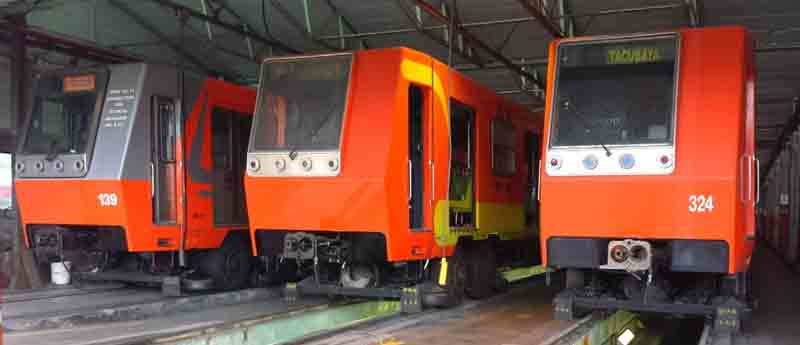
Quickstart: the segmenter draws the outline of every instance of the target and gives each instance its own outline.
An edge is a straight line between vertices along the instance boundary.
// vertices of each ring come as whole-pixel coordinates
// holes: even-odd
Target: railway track
[[[552,321],[551,288],[546,286],[542,276],[512,283],[507,291],[487,300],[469,301],[456,308],[444,309],[428,309],[418,314],[402,314],[399,301],[336,299],[304,296],[295,300],[284,298],[279,288],[242,290],[234,292],[202,294],[180,297],[164,297],[154,289],[104,288],[52,291],[31,291],[15,295],[14,301],[3,305],[4,345],[155,345],[231,344],[235,345],[296,343],[319,344],[351,343],[359,339],[368,343],[385,340],[397,332],[415,333],[414,327],[448,327],[448,320],[491,318],[500,315],[529,315],[537,320],[525,321],[526,327],[519,327],[520,331],[537,336],[538,342],[551,345],[594,344],[585,340],[599,338],[593,335],[619,331],[611,328],[625,323],[618,320],[605,322],[612,317],[595,315],[576,322]],[[498,313],[492,309],[519,308]],[[526,275],[538,273],[530,270]]]

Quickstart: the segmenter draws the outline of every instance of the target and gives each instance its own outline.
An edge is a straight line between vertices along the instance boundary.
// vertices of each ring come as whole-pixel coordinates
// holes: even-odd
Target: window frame
[[[496,176],[507,177],[516,175],[518,168],[517,149],[518,137],[517,128],[511,120],[499,115],[490,120],[490,135],[491,161],[492,173]],[[498,145],[510,152],[512,164],[510,170],[501,170],[497,163],[498,155]],[[496,133],[501,129],[505,129],[509,131],[505,133]],[[507,140],[496,140],[500,137],[511,137]],[[500,124],[506,128],[499,128]]]
[[[555,132],[556,120],[557,104],[556,100],[559,95],[558,88],[560,79],[561,69],[561,52],[564,47],[584,45],[590,45],[605,44],[617,42],[630,42],[673,38],[675,42],[675,55],[673,73],[673,91],[671,115],[672,121],[672,129],[671,138],[664,142],[660,143],[628,144],[606,144],[605,147],[674,147],[676,144],[677,134],[677,121],[678,113],[677,108],[679,89],[682,46],[682,35],[678,32],[662,32],[650,34],[633,35],[592,40],[588,40],[559,43],[556,49],[555,65],[554,68],[553,91],[550,96],[550,106],[547,110],[548,121],[549,121],[547,137],[547,149],[554,149],[591,148],[600,148],[603,146],[598,144],[586,145],[562,145],[554,146],[552,139]]]

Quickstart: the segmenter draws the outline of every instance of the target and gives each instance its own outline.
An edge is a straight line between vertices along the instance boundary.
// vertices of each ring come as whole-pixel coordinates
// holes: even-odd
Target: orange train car
[[[16,189],[27,243],[44,269],[52,262],[71,262],[71,272],[88,279],[117,280],[145,283],[180,282],[183,272],[194,271],[203,273],[183,282],[187,287],[233,289],[243,286],[248,280],[251,266],[243,182],[247,142],[256,96],[255,90],[212,79],[196,79],[167,66],[147,64],[125,64],[86,69],[45,72],[35,78],[33,104],[16,161]],[[175,293],[176,284],[164,284],[165,289]]]
[[[422,283],[431,303],[452,303],[465,294],[478,298],[490,295],[499,261],[522,258],[533,242],[537,215],[535,193],[541,116],[509,101],[425,54],[406,48],[389,48],[330,55],[302,56],[264,60],[261,72],[258,101],[251,138],[245,183],[254,250],[259,256],[281,260],[292,259],[310,276],[298,284],[300,292],[370,296],[399,297],[402,290]]]
[[[754,154],[755,92],[753,40],[741,27],[697,28],[662,33],[576,38],[553,41],[550,50],[541,186],[541,254],[547,266],[566,270],[567,289],[556,298],[556,316],[569,319],[582,310],[616,309],[687,314],[708,314],[720,316],[721,325],[739,325],[736,321],[746,311],[748,271],[755,235],[754,207],[758,192],[756,158]]]

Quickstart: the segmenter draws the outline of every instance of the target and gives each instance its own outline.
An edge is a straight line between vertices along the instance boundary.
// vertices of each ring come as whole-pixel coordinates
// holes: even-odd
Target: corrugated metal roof
[[[550,6],[548,13],[556,23],[573,21],[576,35],[669,30],[691,24],[688,3],[697,2],[702,25],[743,25],[750,29],[757,41],[759,119],[761,147],[765,151],[780,132],[780,126],[787,121],[792,111],[792,99],[800,94],[800,15],[800,3],[794,0],[753,1],[749,0],[563,0],[565,15],[559,16],[559,6]],[[401,8],[412,5],[413,0],[381,0],[363,1],[341,0],[207,0],[214,8],[222,4],[236,13],[220,10],[218,18],[228,23],[244,26],[262,36],[280,41],[297,50],[305,52],[321,52],[338,49],[341,41],[331,37],[343,30],[345,34],[366,33],[371,35],[345,39],[345,49],[357,49],[362,39],[368,47],[409,46],[446,61],[448,49],[442,43],[428,36],[443,37],[443,31],[432,17],[422,12],[421,25],[430,29],[427,36],[416,31],[413,21],[416,13],[405,13]],[[49,30],[95,42],[100,46],[114,47],[161,62],[192,64],[154,34],[108,0],[84,0],[80,1],[42,1],[41,8],[28,14],[29,23]],[[254,58],[250,59],[247,42],[239,35],[212,25],[213,40],[208,40],[206,24],[190,18],[183,29],[177,13],[152,1],[135,1],[117,0],[142,17],[151,25],[210,68],[238,78],[255,80],[257,68],[255,61],[270,54],[269,46],[252,41]],[[517,0],[456,0],[459,20],[474,35],[512,60],[545,58],[551,37]],[[518,75],[504,68],[483,51],[475,49],[478,60],[493,68],[464,71],[471,77],[517,101],[539,107],[537,97],[519,91],[520,80]],[[180,4],[201,12],[203,0],[174,0]],[[468,67],[475,60],[456,55],[455,64]],[[426,0],[432,7],[442,10],[442,4],[451,4],[451,0]],[[544,65],[528,67],[544,75]],[[339,14],[347,25],[339,29]],[[560,5],[559,0],[551,0],[550,5]]]

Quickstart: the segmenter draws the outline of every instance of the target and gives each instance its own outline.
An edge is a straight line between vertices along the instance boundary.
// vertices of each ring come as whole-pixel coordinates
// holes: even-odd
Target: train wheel
[[[465,294],[474,299],[481,299],[489,297],[493,292],[496,279],[496,258],[491,244],[486,241],[475,242],[466,248],[466,274]]]
[[[438,284],[441,264],[438,262],[433,265],[433,272],[432,279],[429,290],[424,292],[423,297],[423,304],[427,307],[432,307],[445,308],[457,306],[463,301],[464,295],[464,287],[466,276],[466,261],[464,247],[459,245],[456,250],[455,254],[447,259],[448,264],[447,269],[446,285],[442,286]]]
[[[234,290],[244,288],[249,280],[252,269],[252,263],[250,243],[245,235],[239,233],[231,232],[226,238],[220,248],[208,252],[200,264],[200,270],[212,278],[215,288],[222,290]]]

